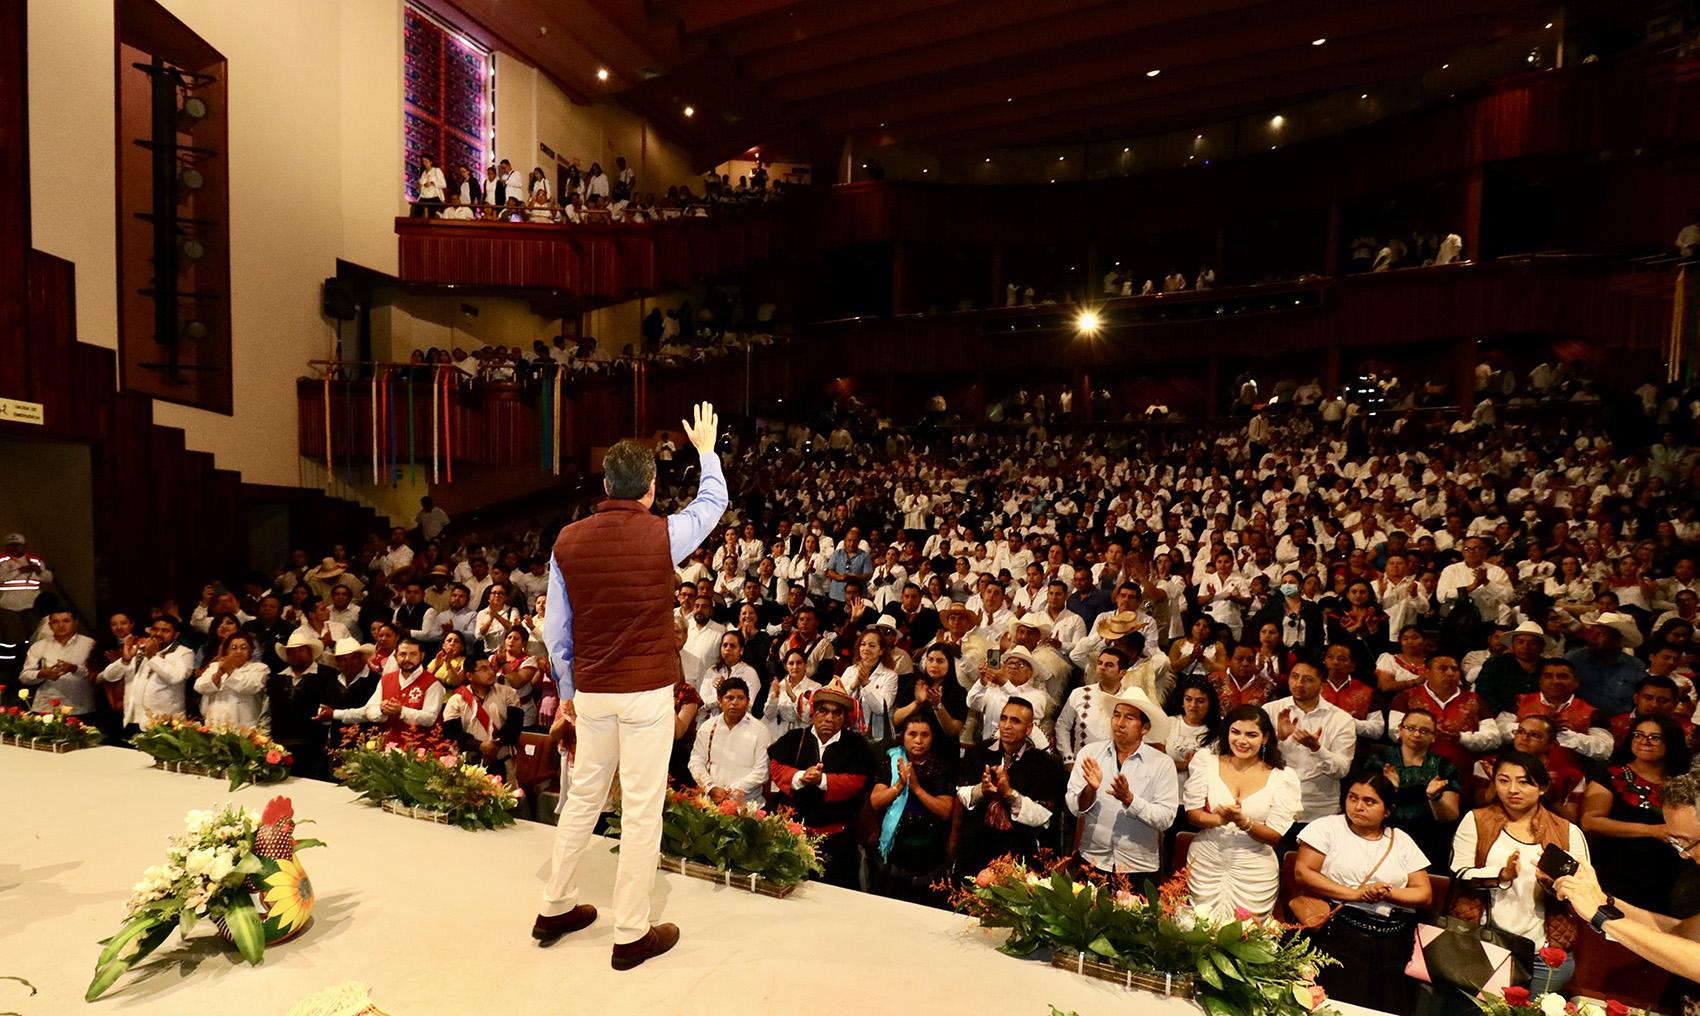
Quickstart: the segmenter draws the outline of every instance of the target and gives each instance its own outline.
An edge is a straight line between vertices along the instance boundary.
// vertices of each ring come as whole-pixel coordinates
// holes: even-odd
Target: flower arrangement
[[[194,767],[213,775],[228,776],[231,791],[249,782],[259,784],[279,782],[288,777],[293,757],[287,748],[273,741],[263,732],[252,728],[216,727],[188,719],[166,718],[157,720],[140,730],[132,739],[134,746],[151,756],[159,764]]]
[[[961,886],[952,887],[952,906],[989,927],[1008,927],[1012,932],[999,951],[1024,957],[1043,947],[1077,952],[1080,964],[1093,963],[1132,973],[1155,973],[1159,990],[1176,977],[1190,978],[1195,999],[1210,1016],[1295,1016],[1316,1010],[1325,997],[1314,981],[1319,969],[1339,962],[1316,949],[1299,929],[1242,912],[1225,921],[1208,908],[1191,906],[1187,893],[1185,868],[1159,888],[1148,882],[1138,894],[1121,878],[1079,880],[1061,866],[1047,872],[1008,857],[999,859]]]
[[[790,810],[781,808],[770,811],[730,798],[716,804],[699,789],[669,790],[664,808],[662,850],[666,854],[707,865],[718,871],[755,876],[781,887],[793,887],[825,869],[819,850],[820,838],[810,835]],[[616,815],[611,831],[619,829]]]
[[[392,801],[441,814],[445,822],[471,830],[494,828],[514,823],[513,813],[523,792],[504,783],[501,777],[488,774],[482,766],[463,761],[457,748],[434,733],[411,736],[404,741],[384,742],[375,737],[362,741],[345,738],[335,777],[365,798],[380,804]]]
[[[295,838],[293,807],[288,798],[278,797],[271,801],[263,813],[228,803],[214,810],[188,812],[184,831],[170,839],[165,864],[148,867],[126,903],[126,922],[117,934],[103,941],[94,977],[84,997],[91,1002],[107,990],[124,972],[158,948],[176,927],[185,938],[201,918],[212,919],[249,964],[259,964],[267,945],[291,939],[307,927],[314,901],[312,887],[295,856],[298,851],[323,844],[319,840]]]
[[[49,701],[50,711],[36,713],[19,706],[0,709],[0,740],[7,738],[44,745],[65,745],[72,748],[92,747],[101,743],[102,737],[99,730],[71,714],[71,709],[56,698]],[[20,700],[28,703],[30,688],[20,690]]]
[[[1648,1016],[1645,1009],[1633,1009],[1614,999],[1603,1003],[1591,1000],[1570,1001],[1554,991],[1534,996],[1528,988],[1513,986],[1504,989],[1501,995],[1480,995],[1475,1000],[1477,1007],[1488,1016]],[[1558,962],[1548,964],[1555,968],[1564,962],[1565,955],[1563,950],[1548,947],[1543,953],[1550,951],[1558,954]]]

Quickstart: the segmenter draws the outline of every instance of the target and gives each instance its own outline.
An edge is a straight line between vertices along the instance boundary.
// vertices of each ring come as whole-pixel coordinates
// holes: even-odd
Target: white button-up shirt
[[[214,683],[220,669],[217,662],[208,665],[196,680],[194,688],[201,697],[201,711],[206,723],[213,726],[251,728],[261,727],[266,719],[267,703],[265,688],[270,672],[266,664],[251,660]]]
[[[88,664],[97,644],[89,636],[74,633],[71,638],[62,643],[54,637],[30,643],[20,675],[20,682],[27,686],[39,686],[32,693],[31,710],[39,713],[52,711],[52,700],[59,699],[62,706],[69,706],[74,715],[86,715],[95,711],[96,703]],[[42,668],[60,663],[70,664],[72,669],[57,678],[46,678],[41,673]]]
[[[1356,744],[1356,723],[1351,715],[1319,697],[1315,707],[1308,712],[1302,712],[1290,697],[1266,702],[1263,707],[1271,722],[1278,730],[1281,713],[1290,711],[1298,729],[1316,734],[1320,743],[1314,752],[1291,737],[1279,743],[1287,768],[1295,773],[1301,783],[1301,806],[1296,820],[1301,823],[1340,812],[1340,780],[1348,774]]]
[[[689,769],[697,784],[705,789],[717,787],[733,792],[742,792],[745,801],[759,808],[765,804],[764,792],[768,777],[768,749],[772,740],[771,731],[752,715],[746,714],[736,726],[728,727],[723,715],[699,726],[690,759]]]
[[[1165,755],[1144,742],[1118,765],[1116,747],[1111,739],[1092,743],[1080,752],[1067,785],[1066,800],[1069,810],[1081,818],[1080,856],[1100,870],[1119,872],[1155,872],[1160,866],[1161,833],[1174,823],[1180,806],[1180,788],[1174,763]],[[1088,758],[1097,761],[1103,779],[1090,807],[1081,811],[1078,800],[1087,785],[1081,763]],[[1133,797],[1127,806],[1110,794],[1110,786],[1118,773],[1125,777]]]
[[[123,681],[125,685],[124,708],[124,725],[144,725],[157,718],[183,717],[186,712],[185,685],[191,678],[196,662],[194,652],[179,644],[174,644],[149,658],[138,653],[129,663],[118,659],[101,673],[101,679],[107,681]]]

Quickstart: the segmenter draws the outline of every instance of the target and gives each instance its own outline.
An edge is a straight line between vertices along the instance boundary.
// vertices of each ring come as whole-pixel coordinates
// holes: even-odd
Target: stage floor
[[[827,1008],[836,1016],[907,1011],[1048,1016],[1051,1005],[1086,1016],[1115,1012],[1196,1014],[1189,1004],[1122,990],[995,952],[996,936],[955,915],[811,883],[778,901],[676,875],[657,875],[655,919],[679,924],[684,935],[674,951],[629,973],[610,970],[611,922],[605,913],[593,928],[541,950],[528,938],[554,828],[525,821],[507,829],[474,833],[383,813],[337,785],[301,780],[229,793],[224,782],[152,770],[143,754],[105,747],[57,755],[0,746],[0,779],[14,804],[0,828],[0,974],[24,978],[40,991],[34,998],[13,981],[0,981],[0,1011],[49,1016],[80,1012],[100,940],[119,928],[130,886],[159,858],[186,811],[235,800],[256,808],[280,792],[293,798],[297,816],[317,821],[300,832],[330,844],[303,855],[318,896],[314,923],[301,938],[270,950],[261,966],[249,969],[202,924],[187,943],[175,937],[117,983],[89,1012],[281,1016],[303,996],[349,980],[370,984],[375,1003],[392,1016],[438,1016],[500,1007],[503,1011],[608,1014],[788,1014]],[[586,863],[585,902],[607,905],[616,857],[594,845]]]

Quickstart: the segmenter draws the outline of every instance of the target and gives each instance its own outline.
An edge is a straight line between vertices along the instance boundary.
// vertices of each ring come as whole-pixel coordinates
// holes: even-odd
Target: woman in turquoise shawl
[[[901,744],[887,749],[869,800],[881,819],[878,849],[869,856],[871,881],[875,892],[893,898],[934,906],[945,906],[945,897],[931,887],[947,875],[950,859],[948,851],[955,782],[948,761],[934,755],[934,729],[927,717],[916,711],[901,724]]]

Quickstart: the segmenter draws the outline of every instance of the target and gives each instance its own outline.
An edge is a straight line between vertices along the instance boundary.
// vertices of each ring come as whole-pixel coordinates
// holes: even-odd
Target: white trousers
[[[670,686],[639,693],[580,693],[575,696],[577,745],[570,775],[570,785],[557,825],[550,878],[544,892],[541,913],[547,917],[566,913],[578,904],[578,867],[610,789],[615,771],[619,772],[622,790],[620,847],[613,899],[616,944],[626,944],[642,938],[651,927],[651,902],[662,830],[666,783],[674,730],[674,689]]]

